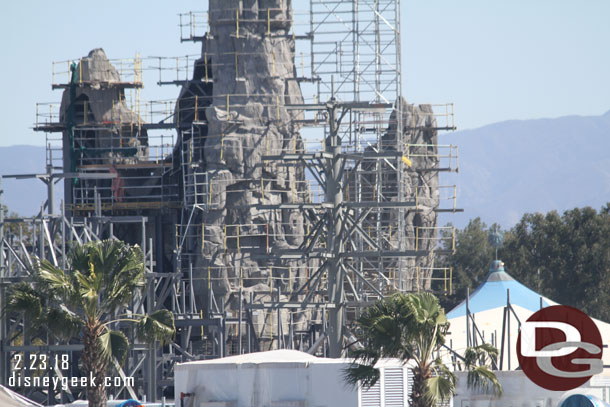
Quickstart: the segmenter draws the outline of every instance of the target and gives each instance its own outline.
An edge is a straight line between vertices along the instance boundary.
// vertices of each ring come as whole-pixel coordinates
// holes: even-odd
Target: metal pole
[[[5,277],[4,260],[4,250],[3,246],[4,230],[4,209],[2,205],[2,196],[3,192],[2,187],[2,176],[0,176],[0,278]],[[8,374],[7,355],[5,351],[0,351],[0,383],[7,384],[7,379],[6,375]],[[1,318],[0,323],[0,345],[4,346],[7,330],[8,318]],[[0,285],[0,304],[4,304],[4,285]]]
[[[277,312],[277,333],[278,337],[277,346],[278,349],[282,349],[284,348],[283,343],[283,329],[281,317],[281,308],[279,305],[281,301],[281,288],[278,282],[277,291],[277,301],[278,305]]]
[[[62,244],[61,248],[62,252],[62,266],[65,270],[66,266],[66,220],[65,203],[62,199],[61,204],[61,238]]]
[[[247,338],[248,350],[247,348],[248,353],[252,353],[252,337],[251,335],[252,327],[249,323],[248,325],[247,334]],[[249,299],[249,303],[253,305],[254,297],[254,293],[250,291]],[[250,309],[248,319],[251,324],[252,322],[252,312]]]
[[[147,396],[150,401],[156,401],[157,379],[156,356],[157,343],[149,347],[148,350],[147,372],[148,376],[147,383]],[[147,293],[146,298],[146,312],[151,313],[154,311],[155,305],[155,290],[154,288],[155,282],[153,273],[147,273],[146,286]],[[151,262],[150,266],[150,270],[153,271],[153,266]],[[145,242],[145,238],[143,235],[142,241]]]
[[[511,370],[511,347],[510,336],[511,332],[510,323],[511,318],[510,317],[510,289],[507,289],[507,343],[507,347],[508,351],[507,358],[508,366],[508,370]]]
[[[500,358],[500,370],[504,369],[503,368],[504,355],[504,351],[505,347],[504,346],[505,342],[506,324],[506,319],[508,310],[505,306],[503,314],[502,333],[501,341]]]
[[[467,347],[471,347],[470,332],[470,320],[469,299],[469,287],[467,287],[466,306],[466,323],[467,343]]]
[[[48,206],[48,213],[51,217],[54,213],[54,190],[53,167],[52,150],[49,144],[49,162],[47,165],[47,177],[48,175],[47,184],[47,190],[48,196],[47,200]]]
[[[238,321],[238,354],[242,355],[242,324],[243,302],[243,289],[240,281],[239,296]]]
[[[328,262],[328,293],[329,302],[335,306],[329,309],[329,330],[328,334],[329,342],[329,356],[335,358],[341,357],[343,353],[342,331],[343,325],[343,282],[344,278],[339,255],[343,252],[342,225],[342,210],[341,205],[343,198],[341,184],[341,167],[342,161],[339,156],[341,152],[340,140],[338,135],[339,125],[337,115],[337,106],[333,96],[327,106],[329,121],[329,134],[326,140],[326,150],[332,154],[333,158],[326,160],[327,169],[326,188],[326,201],[332,204],[332,208],[327,219],[328,228],[327,241],[327,246],[331,251],[331,257]]]

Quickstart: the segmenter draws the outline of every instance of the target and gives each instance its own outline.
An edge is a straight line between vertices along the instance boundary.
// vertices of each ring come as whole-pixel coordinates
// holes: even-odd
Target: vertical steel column
[[[360,0],[353,0],[352,5],[352,37],[353,59],[354,67],[353,100],[356,101],[360,101],[360,63],[359,42],[358,38],[360,34],[359,31],[359,23],[358,12],[359,14],[358,1]]]
[[[240,282],[239,295],[238,318],[238,354],[242,354],[243,353],[242,344],[242,330],[243,308],[243,285],[241,279],[241,268],[240,271]]]
[[[396,84],[395,109],[397,122],[396,125],[396,144],[397,151],[404,151],[407,143],[403,129],[402,93],[401,68],[401,43],[400,38],[401,34],[400,25],[400,0],[395,0],[394,11],[394,38],[396,54],[396,59],[395,63],[396,69]],[[409,190],[406,183],[411,181],[406,172],[406,167],[397,159],[397,192],[399,201],[408,201]],[[406,212],[405,208],[399,208],[398,213],[398,222],[397,239],[400,252],[408,250],[408,240],[405,235],[406,227],[405,220]],[[407,272],[407,263],[405,257],[399,257],[397,263],[398,289],[404,292],[407,288],[406,274]]]
[[[148,401],[155,402],[157,399],[157,376],[156,361],[157,343],[149,345],[147,361],[144,377],[148,376],[147,381],[147,397]],[[154,310],[155,305],[154,296],[155,292],[154,287],[155,282],[154,277],[154,273],[147,273],[147,312],[150,313]]]
[[[343,251],[342,225],[343,221],[341,204],[343,200],[341,182],[341,148],[340,139],[338,135],[339,125],[337,117],[337,106],[333,97],[327,105],[329,124],[329,134],[326,140],[326,151],[332,153],[332,159],[327,159],[326,196],[326,202],[332,203],[332,208],[327,219],[328,230],[327,239],[327,246],[331,251],[331,257],[328,262],[328,286],[327,291],[329,303],[334,305],[329,311],[329,356],[334,358],[341,357],[343,352],[342,334],[344,310],[343,295],[344,297],[343,282],[344,278],[340,255]]]
[[[49,154],[49,162],[47,165],[47,177],[48,175],[47,184],[47,191],[48,195],[47,200],[48,208],[48,213],[51,217],[54,213],[54,188],[53,171],[53,167],[52,150],[50,145],[48,146]]]
[[[0,176],[0,278],[5,278],[4,253],[3,247],[4,231],[4,211],[2,205],[2,196],[3,192],[2,187],[2,176]],[[6,384],[8,379],[8,373],[7,352],[3,350],[0,353],[0,383]],[[9,324],[8,318],[2,318],[0,321],[0,345],[3,349],[6,344],[5,344],[8,322]],[[4,284],[0,284],[0,304],[4,304],[4,297],[5,289]]]

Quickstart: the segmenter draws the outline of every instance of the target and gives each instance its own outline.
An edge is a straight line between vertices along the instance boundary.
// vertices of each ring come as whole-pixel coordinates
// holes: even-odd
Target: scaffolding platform
[[[438,212],[459,212],[456,186],[439,184],[439,172],[459,170],[457,146],[438,144],[438,132],[455,130],[454,104],[412,105],[402,99],[402,67],[400,43],[400,2],[396,0],[310,0],[306,12],[277,8],[253,10],[227,9],[180,15],[180,41],[216,41],[215,34],[240,46],[254,38],[245,34],[255,29],[265,52],[233,52],[203,43],[201,55],[108,60],[108,68],[89,75],[83,58],[53,64],[52,88],[77,91],[61,103],[37,104],[34,129],[45,134],[47,174],[28,174],[45,182],[49,197],[37,217],[0,221],[0,291],[31,274],[33,255],[64,266],[70,245],[116,237],[141,246],[145,255],[147,281],[144,293],[131,304],[138,313],[166,307],[174,313],[179,332],[166,348],[134,347],[123,373],[133,374],[150,401],[159,396],[161,386],[170,385],[174,363],[274,348],[305,348],[321,356],[340,357],[345,345],[341,330],[369,304],[394,292],[430,291],[451,295],[453,270],[435,266],[435,258],[455,251],[455,228],[437,226]],[[178,100],[140,100],[143,70],[153,73],[159,85],[182,86]],[[259,78],[269,83],[259,89],[248,89],[246,67],[262,66],[267,70]],[[54,202],[53,184],[64,178],[64,201],[59,212]],[[15,315],[0,333],[23,331],[24,319]],[[6,358],[32,344],[17,345],[13,339],[3,353]],[[213,73],[225,74],[222,81],[216,82]],[[223,25],[219,31],[209,24]]]
[[[101,70],[96,66],[96,72],[102,77],[92,79],[85,76],[82,66],[86,58],[73,59],[64,61],[56,61],[52,62],[52,76],[51,83],[52,89],[64,89],[69,88],[71,83],[80,87],[88,87],[94,85],[103,88],[136,89],[143,87],[142,76],[142,60],[138,55],[134,58],[114,59],[108,59],[108,65],[106,70]],[[74,81],[72,81],[71,66],[76,66],[74,73]],[[118,76],[109,80],[107,76]]]

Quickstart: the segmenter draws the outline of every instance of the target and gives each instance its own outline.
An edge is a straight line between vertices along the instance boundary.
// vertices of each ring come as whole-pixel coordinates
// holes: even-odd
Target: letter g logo
[[[601,336],[594,322],[586,314],[575,308],[567,306],[551,306],[540,310],[532,315],[527,321],[522,324],[517,343],[517,353],[520,364],[524,372],[532,381],[540,386],[549,390],[568,390],[573,389],[583,384],[590,379],[592,375],[599,373],[603,370],[602,358],[602,343]]]

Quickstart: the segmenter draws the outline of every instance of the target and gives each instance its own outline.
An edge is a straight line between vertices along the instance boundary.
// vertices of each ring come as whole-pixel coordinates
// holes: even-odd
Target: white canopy
[[[480,333],[488,343],[493,342],[498,349],[502,351],[501,345],[504,319],[504,311],[509,298],[514,314],[510,312],[510,321],[507,321],[504,331],[505,341],[502,370],[515,370],[518,366],[516,351],[516,344],[519,331],[519,324],[516,317],[522,322],[526,320],[542,306],[558,305],[557,303],[526,287],[504,271],[502,261],[494,261],[487,279],[469,297],[469,310]],[[466,303],[465,301],[447,313],[451,325],[446,344],[461,356],[467,346],[467,328]],[[603,344],[610,344],[610,324],[593,318],[601,334]],[[603,352],[603,359],[604,365],[610,365],[610,350],[606,348]],[[472,323],[470,329],[471,339],[474,335]],[[480,343],[479,334],[477,333],[478,342]]]
[[[1,385],[0,386],[0,406],[5,407],[42,407],[42,405],[38,404],[15,392]]]

